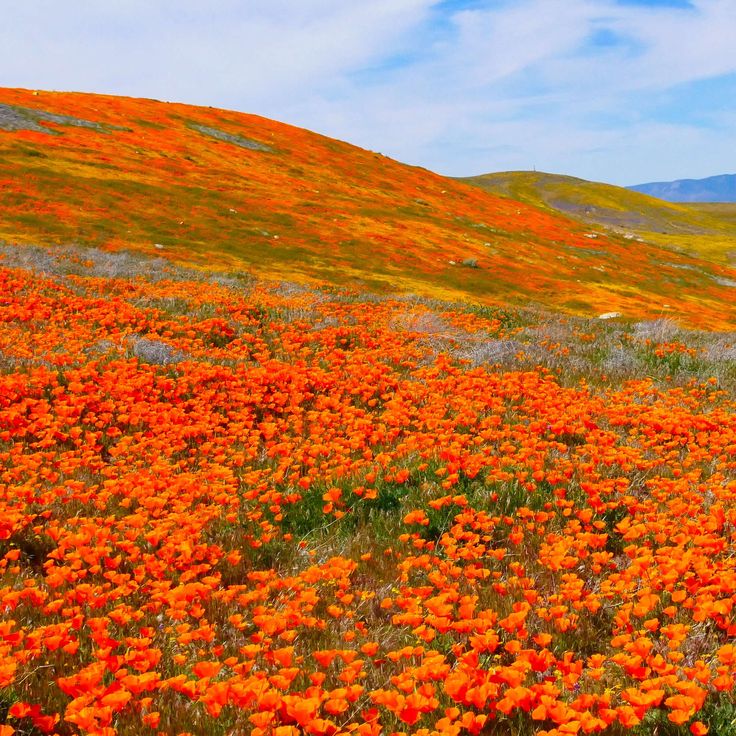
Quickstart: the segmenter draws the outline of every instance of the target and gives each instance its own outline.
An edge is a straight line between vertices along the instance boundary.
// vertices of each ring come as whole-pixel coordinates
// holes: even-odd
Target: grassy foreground
[[[736,335],[684,331],[669,321],[588,320],[532,311],[462,305],[187,271],[162,261],[92,250],[6,247],[0,260],[0,734],[254,734],[258,736],[418,734],[660,734],[728,734],[736,727],[735,681],[736,519]]]

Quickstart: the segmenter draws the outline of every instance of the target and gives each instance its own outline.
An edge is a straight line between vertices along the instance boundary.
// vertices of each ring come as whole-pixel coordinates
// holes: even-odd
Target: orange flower
[[[211,678],[217,675],[223,666],[220,662],[210,661],[202,661],[197,663],[193,666],[192,670],[197,677],[202,678]]]

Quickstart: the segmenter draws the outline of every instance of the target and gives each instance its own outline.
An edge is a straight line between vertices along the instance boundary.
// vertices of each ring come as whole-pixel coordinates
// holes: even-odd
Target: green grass
[[[567,176],[537,172],[516,171],[496,173],[465,178],[461,180],[496,194],[509,197],[552,211],[559,212],[599,229],[614,233],[634,235],[656,244],[699,254],[717,262],[727,263],[736,249],[736,204],[688,204],[672,203],[620,187]]]

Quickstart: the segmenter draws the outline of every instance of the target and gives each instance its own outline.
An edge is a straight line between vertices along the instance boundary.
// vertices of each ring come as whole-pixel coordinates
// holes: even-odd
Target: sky
[[[262,115],[322,133],[446,175],[461,176],[497,171],[535,169],[623,185],[736,172],[736,0],[208,0],[20,0],[4,4],[0,29],[0,86],[112,93],[222,107]]]

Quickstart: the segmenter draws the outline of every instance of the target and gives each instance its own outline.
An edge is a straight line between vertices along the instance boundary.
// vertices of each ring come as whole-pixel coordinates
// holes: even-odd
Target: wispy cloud
[[[78,0],[74,3],[60,3],[55,0],[26,0],[4,9],[0,37],[0,79],[2,84],[121,91],[131,94],[153,94],[164,98],[202,101],[252,101],[261,104],[300,95],[320,94],[343,74],[375,62],[401,45],[403,36],[423,20],[432,0],[305,0],[297,3],[286,0],[219,0],[215,4],[195,0]]]
[[[45,0],[26,0],[5,9],[0,35],[0,84],[113,92],[228,106],[293,122],[451,175],[531,166],[621,183],[688,175],[698,176],[736,169],[736,160],[727,160],[736,142],[732,123],[736,110],[734,94],[719,97],[718,89],[733,91],[736,74],[736,5],[732,0],[463,0],[222,0],[214,5],[193,0],[106,0],[80,0],[74,4]]]

